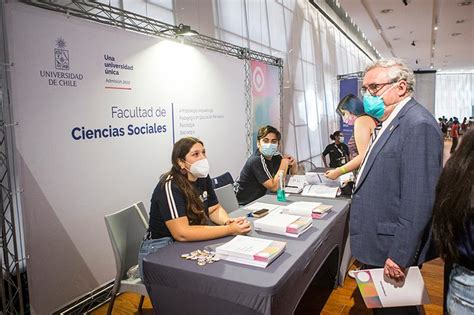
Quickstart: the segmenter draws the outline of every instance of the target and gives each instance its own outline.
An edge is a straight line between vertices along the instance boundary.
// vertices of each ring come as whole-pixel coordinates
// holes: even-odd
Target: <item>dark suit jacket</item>
[[[431,245],[431,219],[437,181],[442,169],[443,139],[437,123],[432,115],[421,105],[415,99],[411,99],[400,111],[377,141],[372,149],[353,195],[350,216],[350,228],[351,248],[353,256],[363,263],[375,266],[384,266],[386,259],[390,258],[402,267],[417,265],[435,257]]]

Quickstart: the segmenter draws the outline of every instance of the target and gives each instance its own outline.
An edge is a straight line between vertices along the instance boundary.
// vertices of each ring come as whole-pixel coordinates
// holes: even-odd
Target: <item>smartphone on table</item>
[[[259,209],[261,210],[257,210],[253,212],[252,211],[252,216],[258,218],[262,217],[268,214],[269,213],[269,209]]]

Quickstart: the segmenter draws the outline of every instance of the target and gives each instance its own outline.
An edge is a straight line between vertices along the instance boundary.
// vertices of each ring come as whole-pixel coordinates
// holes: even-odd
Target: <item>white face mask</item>
[[[201,160],[199,160],[191,164],[187,162],[185,162],[191,165],[189,171],[193,176],[200,178],[206,178],[209,174],[209,164],[207,158]]]
[[[344,141],[344,137],[339,137],[339,140],[342,144]]]

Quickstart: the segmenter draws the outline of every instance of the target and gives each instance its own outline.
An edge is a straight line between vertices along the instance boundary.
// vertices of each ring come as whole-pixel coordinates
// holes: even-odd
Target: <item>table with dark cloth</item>
[[[307,197],[292,195],[287,202],[302,201],[319,201],[333,206],[332,212],[321,220],[313,220],[313,226],[297,238],[288,237],[281,235],[252,231],[250,236],[287,242],[287,248],[279,257],[266,268],[255,267],[222,260],[205,266],[198,266],[196,262],[180,258],[181,254],[189,253],[195,250],[224,243],[232,239],[231,237],[199,242],[175,242],[144,258],[144,280],[156,314],[289,314],[293,313],[307,288],[318,271],[328,258],[333,261],[327,262],[333,269],[332,275],[336,285],[339,275],[339,270],[349,207],[348,201],[342,200]],[[275,195],[264,195],[258,202],[278,204]],[[245,216],[249,211],[242,208],[231,213],[231,217]]]

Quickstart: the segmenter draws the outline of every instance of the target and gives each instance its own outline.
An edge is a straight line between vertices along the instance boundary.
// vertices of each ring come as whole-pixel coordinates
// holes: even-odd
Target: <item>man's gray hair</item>
[[[380,59],[375,61],[367,66],[365,70],[364,74],[371,70],[375,68],[385,68],[389,69],[388,75],[392,82],[397,82],[404,79],[407,83],[407,87],[409,94],[413,94],[415,87],[415,77],[412,69],[410,69],[406,63],[402,60],[397,58],[391,58],[389,59]]]

